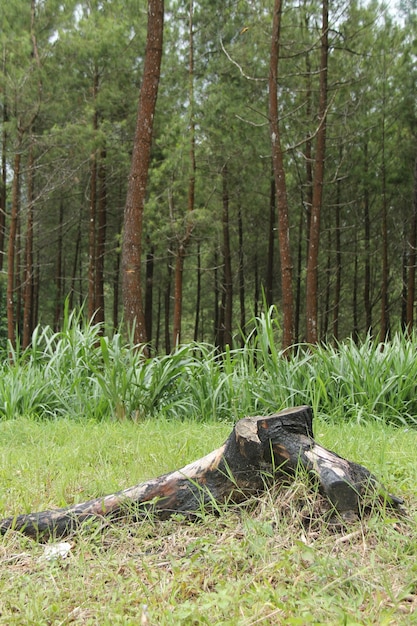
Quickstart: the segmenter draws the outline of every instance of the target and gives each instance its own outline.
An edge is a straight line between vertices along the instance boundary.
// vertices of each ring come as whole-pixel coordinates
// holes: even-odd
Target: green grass
[[[417,432],[375,421],[331,423],[319,417],[314,422],[316,441],[350,459],[363,463],[395,493],[406,499],[407,517],[397,518],[390,510],[376,509],[362,520],[334,528],[324,521],[321,498],[301,475],[289,486],[279,486],[244,506],[225,508],[218,517],[202,513],[200,521],[191,525],[179,517],[163,522],[144,521],[136,524],[117,524],[100,530],[90,526],[70,539],[71,550],[67,559],[44,560],[45,547],[14,532],[0,538],[0,625],[101,625],[122,624],[176,625],[210,624],[247,626],[257,624],[417,624],[417,466],[415,462]],[[231,431],[231,423],[174,422],[160,419],[135,423],[129,420],[96,422],[66,419],[39,421],[24,417],[0,422],[0,510],[2,516],[68,504],[111,492],[184,465],[219,446]]]
[[[324,501],[302,474],[289,486],[279,486],[239,507],[220,508],[217,518],[203,511],[198,522],[191,524],[177,516],[166,522],[125,523],[101,528],[90,525],[70,539],[71,549],[67,559],[45,560],[45,547],[11,531],[0,539],[0,625],[163,625],[347,624],[417,624],[417,465],[414,460],[417,441],[417,334],[409,338],[399,333],[383,346],[368,338],[357,345],[348,339],[337,346],[301,347],[287,360],[278,349],[280,330],[274,309],[253,321],[253,331],[242,347],[228,350],[220,357],[211,345],[192,344],[179,347],[173,354],[147,359],[118,334],[103,338],[100,327],[84,321],[81,314],[67,312],[62,331],[38,327],[27,350],[14,349],[12,361],[5,354],[0,366],[0,517],[72,504],[122,489],[180,467],[218,447],[229,434],[234,421],[248,415],[267,414],[302,403],[314,407],[316,440],[332,450],[367,467],[395,494],[405,499],[407,515],[399,519],[388,509],[376,507],[360,521],[331,527],[323,514]]]
[[[35,329],[30,347],[26,350],[15,349],[12,361],[5,357],[0,364],[0,420],[30,415],[41,419],[66,417],[77,420],[93,419],[100,420],[129,418],[135,421],[161,416],[167,419],[205,421],[235,420],[244,415],[265,414],[293,405],[310,404],[317,415],[358,422],[371,418],[393,424],[415,426],[417,413],[417,333],[408,338],[399,332],[385,345],[366,337],[359,345],[348,339],[336,346],[319,346],[314,349],[302,345],[289,359],[285,359],[278,348],[280,331],[274,308],[252,321],[253,330],[242,347],[228,349],[221,357],[212,346],[205,344],[190,344],[181,346],[171,354],[146,359],[142,350],[136,350],[117,333],[110,337],[101,336],[101,327],[85,321],[81,314],[67,311],[62,331],[56,333],[49,327]]]

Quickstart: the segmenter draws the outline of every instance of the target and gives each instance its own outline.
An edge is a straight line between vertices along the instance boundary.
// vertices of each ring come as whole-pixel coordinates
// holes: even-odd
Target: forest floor
[[[395,494],[404,498],[406,514],[401,518],[388,509],[376,507],[357,521],[332,526],[322,515],[322,499],[301,476],[288,486],[279,486],[242,506],[225,508],[216,517],[202,511],[199,521],[191,524],[178,515],[163,523],[147,519],[139,523],[119,523],[103,527],[89,525],[61,545],[62,555],[50,555],[51,544],[42,545],[12,531],[0,539],[0,624],[8,625],[176,625],[339,624],[417,624],[417,430],[391,427],[377,422],[331,422],[315,418],[315,440],[341,455],[365,465]],[[141,422],[36,421],[26,418],[0,422],[0,517],[61,506],[114,492],[182,466],[220,446],[232,430],[229,423],[171,422],[157,419]]]

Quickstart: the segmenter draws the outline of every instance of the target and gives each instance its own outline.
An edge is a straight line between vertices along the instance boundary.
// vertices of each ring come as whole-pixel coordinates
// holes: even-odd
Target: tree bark
[[[416,252],[417,238],[417,156],[415,160],[413,196],[412,203],[412,218],[408,244],[408,265],[407,288],[406,315],[406,327],[408,332],[411,333],[414,323],[415,286],[416,264],[417,256]]]
[[[365,183],[364,190],[364,244],[365,264],[364,287],[364,296],[365,318],[366,332],[372,337],[372,311],[371,288],[371,229],[370,210],[369,175],[368,141],[365,141],[364,148],[364,179]]]
[[[7,518],[0,521],[0,534],[12,529],[39,540],[44,540],[50,537],[62,537],[75,531],[84,521],[109,519],[113,521],[126,517],[135,520],[151,515],[163,520],[175,513],[181,513],[192,519],[202,507],[213,507],[215,512],[217,504],[238,503],[264,491],[275,481],[287,480],[301,467],[319,481],[321,490],[338,513],[343,516],[359,513],[368,496],[378,494],[394,506],[403,503],[400,499],[390,495],[365,466],[346,460],[316,443],[313,438],[312,413],[309,406],[302,406],[282,411],[268,417],[247,417],[239,421],[224,444],[206,456],[178,470],[116,493],[65,508]]]
[[[222,251],[223,259],[223,283],[222,304],[221,339],[219,347],[223,350],[227,345],[232,346],[232,324],[233,302],[233,284],[231,260],[230,226],[229,221],[229,177],[227,163],[222,167],[222,198],[223,210],[222,215],[223,247]]]
[[[318,259],[320,236],[320,223],[323,193],[326,138],[327,97],[328,55],[328,0],[323,0],[322,7],[321,59],[320,68],[320,89],[318,119],[319,123],[314,169],[314,176],[308,252],[306,284],[306,339],[308,343],[316,344],[318,340]]]
[[[240,306],[240,327],[242,346],[245,344],[246,330],[246,318],[245,295],[245,291],[244,250],[243,227],[242,208],[239,202],[238,211],[238,254],[239,258],[238,277],[239,302]]]
[[[149,250],[146,256],[146,276],[145,299],[145,308],[144,312],[145,316],[145,324],[147,340],[150,344],[152,340],[153,312],[153,303],[154,267],[155,249],[154,245],[150,243],[150,239],[148,237],[147,243]]]
[[[33,330],[33,290],[34,272],[33,261],[34,227],[34,168],[33,141],[31,137],[31,142],[29,147],[28,170],[27,193],[27,213],[26,232],[25,255],[24,283],[23,288],[24,293],[23,330],[22,348],[25,349],[29,346]]]
[[[137,345],[147,343],[143,305],[141,273],[142,235],[143,214],[148,177],[152,140],[154,118],[159,84],[163,40],[164,0],[148,0],[148,25],[143,77],[137,115],[137,121],[124,215],[124,233],[122,251],[123,299],[125,321],[128,327],[134,332],[133,340]]]
[[[63,219],[64,213],[63,198],[60,202],[59,213],[58,233],[57,246],[57,253],[55,273],[55,302],[54,325],[55,332],[59,332],[62,323],[63,303],[63,227]]]
[[[272,173],[270,187],[269,216],[268,233],[268,241],[267,264],[265,286],[265,296],[268,309],[273,305],[273,294],[274,272],[274,251],[276,224],[276,203],[275,182],[273,168],[272,169]]]
[[[177,346],[181,340],[182,311],[183,299],[183,276],[186,252],[190,242],[193,229],[193,223],[191,217],[194,210],[195,198],[196,161],[195,150],[195,131],[194,108],[194,45],[193,0],[190,0],[189,11],[189,93],[190,127],[190,141],[189,154],[190,162],[189,166],[190,170],[188,189],[188,198],[187,215],[184,234],[178,240],[175,266],[174,289],[173,335],[173,345]]]
[[[95,304],[96,308],[95,315],[95,322],[102,325],[100,332],[104,334],[105,310],[105,298],[104,294],[105,282],[104,270],[105,264],[106,242],[107,218],[107,152],[104,145],[100,151],[100,155],[97,174],[98,184],[97,222],[95,254],[96,255],[95,266]]]
[[[89,220],[88,257],[89,261],[88,268],[88,317],[91,321],[95,315],[97,306],[96,303],[96,238],[97,216],[97,150],[95,147],[90,156],[90,197]],[[98,127],[98,115],[96,102],[99,88],[99,79],[97,66],[95,69],[93,84],[93,102],[94,110],[92,124],[93,137],[96,138]]]
[[[14,296],[15,282],[15,268],[16,246],[17,229],[18,215],[20,203],[20,174],[21,156],[20,149],[22,142],[20,137],[16,150],[14,160],[12,190],[12,200],[10,216],[8,247],[8,252],[7,257],[8,261],[7,278],[7,311],[8,333],[8,339],[12,347],[15,347],[15,328],[16,324]]]
[[[199,334],[200,321],[201,301],[202,272],[201,261],[201,244],[199,240],[197,243],[197,259],[196,282],[196,304],[195,313],[194,332],[193,336],[194,342],[198,342]]]
[[[294,339],[293,287],[292,282],[293,267],[290,246],[289,211],[283,155],[281,143],[278,108],[278,70],[282,8],[283,0],[275,0],[273,18],[270,58],[269,81],[269,122],[275,183],[276,198],[278,214],[279,248],[280,252],[283,319],[283,332],[282,345],[285,350],[293,345]]]

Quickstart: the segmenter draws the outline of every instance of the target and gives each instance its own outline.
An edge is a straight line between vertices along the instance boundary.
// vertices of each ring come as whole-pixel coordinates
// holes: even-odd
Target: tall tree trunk
[[[214,327],[214,342],[216,346],[219,346],[220,332],[220,312],[219,301],[220,297],[219,278],[219,263],[218,252],[216,248],[214,255],[214,286],[213,290],[214,294],[214,309],[213,313]]]
[[[148,237],[147,242],[149,249],[146,258],[146,276],[145,299],[145,324],[147,340],[150,343],[152,339],[153,304],[153,282],[155,249]]]
[[[298,344],[300,340],[300,326],[301,304],[301,286],[303,263],[302,263],[303,233],[303,226],[305,218],[304,213],[304,208],[302,207],[300,212],[298,228],[297,260],[296,280],[295,301],[294,328],[294,340],[295,344]]]
[[[417,156],[415,160],[413,196],[412,203],[412,219],[408,243],[408,265],[407,288],[406,319],[406,327],[410,333],[414,324],[415,283],[416,266],[417,254],[416,256],[417,237]]]
[[[141,271],[142,235],[143,215],[148,177],[152,140],[154,117],[158,92],[162,54],[164,11],[164,0],[148,0],[148,16],[147,39],[142,83],[137,115],[137,120],[124,216],[124,233],[122,251],[123,296],[124,315],[127,326],[134,331],[133,339],[136,344],[143,344],[147,342],[143,305]]]
[[[382,123],[382,170],[381,174],[382,194],[382,218],[381,222],[382,234],[382,269],[381,292],[381,309],[380,338],[382,342],[389,338],[389,314],[388,291],[389,274],[388,255],[388,232],[387,213],[388,209],[387,204],[386,181],[385,145],[385,113],[384,111]],[[385,95],[384,96],[384,102],[383,107],[385,107]],[[385,86],[383,89],[385,94]]]
[[[282,148],[281,143],[278,108],[278,74],[282,10],[283,0],[275,0],[274,7],[270,55],[269,82],[269,123],[276,194],[278,213],[278,223],[280,251],[282,296],[283,322],[283,334],[282,343],[284,349],[288,349],[293,344],[294,336],[294,321],[292,276],[293,270],[290,245],[289,210]]]
[[[312,150],[312,138],[308,132],[305,145],[306,189],[306,199],[304,204],[306,212],[306,255],[308,259],[309,244],[311,220],[311,213],[313,197],[313,183]],[[310,54],[310,50],[307,50],[305,54],[306,88],[306,114],[307,124],[310,126],[312,119],[312,113],[313,109],[312,100],[312,72]],[[304,23],[306,34],[310,29],[308,10],[304,7],[305,22]]]
[[[371,289],[371,229],[370,210],[369,187],[369,182],[368,178],[369,174],[368,145],[367,140],[364,145],[364,178],[365,182],[364,189],[364,203],[363,207],[364,211],[364,245],[365,265],[364,288],[364,298],[365,316],[366,332],[370,335],[372,335],[372,312]]]
[[[54,327],[55,331],[58,332],[61,326],[63,306],[63,223],[64,207],[63,200],[61,200],[59,210],[58,238],[57,245],[57,252],[55,276],[55,287],[56,291],[55,296],[55,304]]]
[[[33,282],[34,278],[33,247],[33,229],[34,221],[33,217],[34,209],[34,166],[33,143],[32,140],[29,149],[27,188],[27,220],[26,233],[25,256],[24,289],[23,333],[22,346],[24,350],[29,345],[33,329]]]
[[[119,329],[119,294],[120,276],[121,256],[121,252],[120,247],[121,246],[117,245],[115,251],[115,255],[113,271],[113,329],[117,332]],[[121,240],[122,222],[122,216],[118,211],[117,218],[117,225],[116,229],[117,235],[117,239],[118,245]],[[119,190],[121,193],[121,188]]]
[[[326,267],[325,271],[326,281],[324,303],[324,309],[322,313],[321,330],[321,334],[326,340],[329,326],[330,306],[330,300],[331,282],[332,284],[331,275],[331,229],[330,224],[327,233],[327,256]]]
[[[337,181],[336,201],[335,214],[335,235],[336,257],[336,276],[334,296],[333,315],[333,338],[338,342],[339,336],[339,326],[340,304],[341,293],[342,265],[341,242],[341,181],[339,177]]]
[[[197,258],[196,293],[196,308],[195,315],[194,332],[193,339],[194,337],[194,342],[198,342],[200,321],[201,301],[201,276],[202,272],[201,267],[201,245],[199,240],[197,243]]]
[[[95,322],[102,324],[101,333],[104,333],[105,309],[104,286],[104,268],[106,241],[107,217],[107,183],[106,164],[107,154],[106,149],[104,146],[100,152],[100,158],[98,168],[98,193],[97,216],[96,244],[95,251],[96,256],[95,267],[95,303],[96,309]]]
[[[82,211],[81,206],[79,210],[79,215],[77,233],[75,245],[75,249],[74,256],[70,287],[69,304],[69,309],[72,310],[74,306],[74,301],[75,287],[77,279],[77,275],[79,263],[80,253],[82,234]]]
[[[265,292],[266,301],[268,308],[272,306],[273,302],[273,287],[274,265],[274,248],[275,240],[276,218],[276,200],[275,185],[274,172],[272,172],[270,187],[269,217],[268,240],[267,267],[266,277]],[[273,163],[272,168],[273,170]]]
[[[193,226],[191,216],[194,209],[195,199],[195,177],[196,169],[195,146],[194,96],[194,43],[193,30],[194,26],[193,21],[193,0],[190,0],[189,5],[189,92],[190,130],[190,145],[189,147],[190,169],[188,189],[188,198],[187,217],[184,235],[180,237],[178,244],[176,255],[174,286],[174,304],[173,327],[173,346],[179,345],[181,338],[182,309],[183,289],[183,275],[186,251],[190,242]]]
[[[168,261],[167,268],[167,278],[164,296],[164,315],[165,313],[164,322],[165,350],[166,354],[168,354],[171,352],[170,333],[170,311],[171,291],[172,265]]]
[[[223,323],[221,348],[224,349],[226,345],[232,346],[232,317],[233,295],[233,286],[231,260],[230,233],[229,220],[229,201],[228,178],[228,168],[226,163],[222,169],[222,183],[223,219],[222,219],[223,233],[223,296],[222,300],[223,304]]]
[[[7,188],[7,141],[8,137],[7,132],[7,124],[8,118],[7,105],[5,101],[6,96],[4,92],[3,99],[2,139],[1,152],[1,169],[0,192],[0,273],[3,269],[3,265],[5,246],[6,224],[6,210]],[[3,72],[5,72],[6,67],[5,56],[4,52],[3,65]]]
[[[242,337],[242,342],[244,345],[245,339],[246,315],[245,306],[245,290],[244,267],[244,256],[243,233],[243,229],[242,210],[239,202],[238,213],[238,227],[239,249],[239,264],[238,273],[240,313],[240,326]]]
[[[89,262],[88,267],[88,318],[91,319],[95,316],[97,306],[96,301],[96,245],[97,211],[97,151],[95,148],[90,157],[90,197],[88,250],[88,258]],[[92,124],[93,136],[95,137],[98,127],[98,113],[96,107],[96,101],[98,93],[99,83],[98,68],[95,68],[93,83],[93,102],[94,110]]]
[[[354,258],[354,272],[353,281],[352,298],[353,320],[353,326],[352,337],[355,343],[358,343],[359,337],[359,332],[358,299],[358,255],[357,234],[355,230]]]
[[[7,283],[7,311],[8,339],[12,347],[15,347],[16,341],[15,333],[16,329],[15,306],[14,300],[15,278],[15,267],[16,249],[17,229],[18,215],[20,203],[20,177],[21,155],[21,148],[22,140],[20,136],[16,150],[14,160],[12,190],[12,201],[11,205],[7,260],[8,260]]]
[[[158,291],[157,312],[156,326],[155,349],[155,354],[159,354],[159,350],[161,330],[161,316],[162,304],[161,306],[162,298],[162,291],[160,287],[158,287]]]
[[[259,314],[260,291],[259,278],[258,256],[255,250],[254,261],[254,315],[256,319]]]
[[[320,236],[320,224],[323,194],[326,138],[327,91],[328,63],[328,0],[323,0],[322,5],[321,57],[320,68],[320,79],[319,100],[317,141],[314,165],[314,175],[309,242],[307,265],[306,290],[306,340],[310,343],[318,343],[318,260]]]

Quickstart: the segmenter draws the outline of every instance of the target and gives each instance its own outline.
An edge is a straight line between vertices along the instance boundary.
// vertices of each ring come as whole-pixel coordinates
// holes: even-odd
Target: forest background
[[[390,7],[378,2],[300,0],[296,2],[173,0],[165,3],[164,43],[142,233],[142,273],[136,279],[144,310],[146,338],[155,353],[170,352],[175,343],[193,340],[217,344],[221,349],[251,331],[249,320],[274,303],[283,326],[283,344],[371,335],[385,339],[393,328],[411,329],[414,324],[417,209],[416,10],[413,1]],[[38,323],[61,329],[66,298],[69,309],[80,306],[109,332],[119,328],[123,315],[121,264],[124,216],[146,42],[148,12],[145,0],[35,1],[10,0],[1,10],[0,122],[1,134],[0,229],[1,338],[27,346]]]

